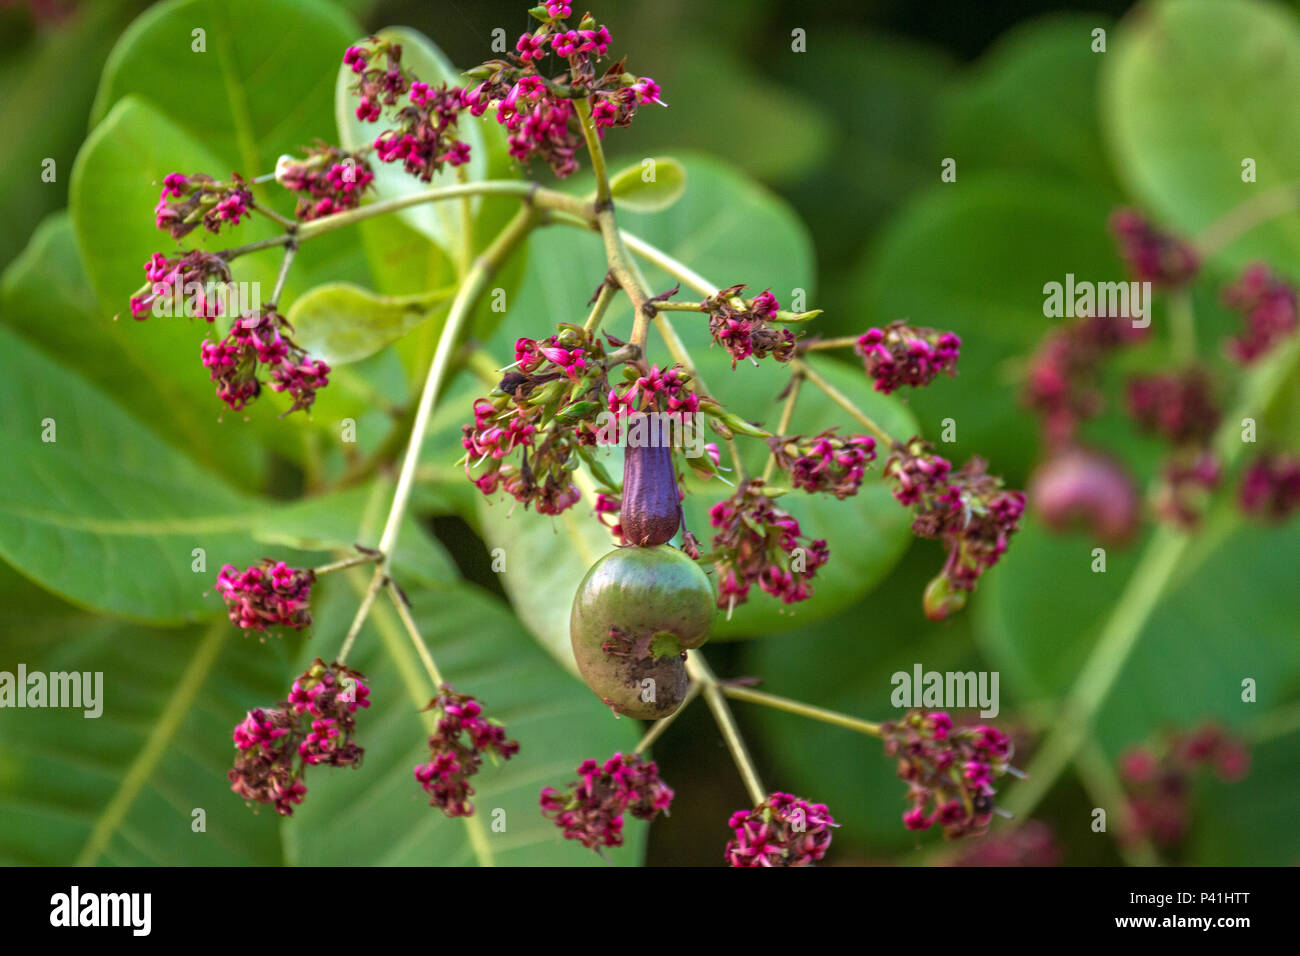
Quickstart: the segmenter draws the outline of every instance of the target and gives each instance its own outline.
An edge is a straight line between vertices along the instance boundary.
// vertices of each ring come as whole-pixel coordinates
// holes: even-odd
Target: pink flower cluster
[[[1243,476],[1240,489],[1240,500],[1243,510],[1249,514],[1277,521],[1283,521],[1300,508],[1300,458],[1293,455],[1279,454],[1266,454],[1260,456],[1248,466]]]
[[[201,224],[212,233],[218,233],[223,222],[238,225],[253,206],[253,196],[245,180],[238,174],[233,174],[230,182],[218,182],[203,173],[187,176],[174,172],[165,177],[159,201],[154,210],[156,227],[169,233],[174,238],[179,240]]]
[[[1194,278],[1199,268],[1199,256],[1191,245],[1173,236],[1158,230],[1146,219],[1132,209],[1118,209],[1111,215],[1109,225],[1120,247],[1120,253],[1133,276],[1140,281],[1148,281],[1172,288],[1186,284]]]
[[[316,576],[312,570],[292,568],[282,561],[263,559],[261,563],[241,571],[233,565],[224,565],[217,578],[216,589],[227,605],[230,620],[245,631],[264,631],[269,627],[307,628],[312,622],[309,608],[310,592]]]
[[[482,707],[472,696],[456,693],[449,685],[443,684],[439,695],[425,708],[440,713],[435,733],[429,738],[430,760],[413,768],[415,777],[430,798],[430,805],[438,807],[447,817],[470,816],[475,810],[469,799],[475,792],[468,780],[479,771],[485,754],[493,760],[507,760],[519,752],[519,742],[506,739],[503,727],[498,723],[482,716]]]
[[[725,859],[730,867],[778,867],[811,865],[823,859],[830,845],[832,837],[831,828],[838,827],[825,804],[813,804],[790,794],[777,792],[770,795],[766,801],[752,810],[735,811],[728,822],[735,834],[725,847]]]
[[[532,506],[539,514],[558,515],[578,502],[581,496],[565,466],[571,456],[575,440],[565,432],[552,430],[539,436],[534,422],[540,418],[542,408],[514,402],[508,395],[495,400],[477,399],[474,405],[475,424],[462,426],[466,473],[470,477],[473,468],[487,460],[489,468],[472,481],[482,493],[489,496],[502,489],[526,507]],[[523,448],[524,456],[520,465],[506,463],[504,459],[516,450]]]
[[[1080,424],[1102,412],[1103,403],[1099,382],[1103,361],[1120,348],[1144,338],[1147,330],[1135,327],[1129,317],[1088,316],[1051,333],[1046,337],[1031,361],[1024,396],[1027,405],[1041,416],[1045,439],[1050,446],[1071,442]]]
[[[295,213],[297,219],[305,222],[357,207],[365,191],[373,182],[374,174],[369,163],[360,152],[346,153],[336,147],[320,144],[308,151],[305,159],[282,163],[277,167],[276,178],[281,185],[292,191],[304,194],[299,197]]]
[[[620,63],[598,74],[595,62],[606,56],[612,39],[609,30],[586,17],[577,29],[568,29],[560,21],[572,12],[568,4],[560,4],[554,10],[570,10],[568,14],[551,13],[537,30],[520,35],[510,59],[493,61],[469,72],[482,82],[460,91],[460,107],[479,117],[494,105],[497,121],[506,128],[510,155],[524,165],[537,157],[548,164],[558,177],[567,177],[577,170],[576,153],[586,144],[569,89],[584,88],[592,101],[592,118],[597,130],[630,125],[639,104],[662,103],[657,83],[625,73]],[[550,52],[567,61],[567,72],[560,77],[543,77],[538,65]]]
[[[788,604],[806,600],[812,593],[810,581],[830,557],[826,540],[807,541],[802,535],[798,521],[787,512],[777,507],[765,493],[762,479],[753,479],[741,485],[733,496],[714,505],[710,511],[710,523],[717,531],[712,540],[713,558],[718,575],[718,606],[728,610],[746,601],[752,584],[757,583],[762,590]]]
[[[1189,828],[1192,816],[1191,797],[1192,776],[1201,768],[1211,768],[1223,782],[1236,782],[1245,777],[1250,767],[1250,754],[1244,743],[1210,723],[1190,732],[1174,734],[1153,747],[1135,747],[1121,755],[1118,772],[1128,796],[1128,817],[1125,823],[1125,838],[1131,840],[1146,837],[1163,846],[1171,846],[1180,842]]]
[[[590,849],[621,846],[623,842],[624,814],[629,813],[637,819],[650,821],[662,810],[666,815],[675,793],[659,778],[658,766],[652,761],[645,761],[638,755],[617,753],[602,764],[594,760],[585,760],[577,769],[578,778],[564,792],[548,786],[541,791],[539,802],[542,814],[563,830],[566,839],[577,840]]]
[[[1026,504],[1023,492],[1004,489],[1002,479],[986,474],[987,462],[976,456],[955,472],[948,461],[936,455],[928,444],[915,437],[906,446],[898,445],[884,467],[884,475],[895,483],[894,495],[899,502],[916,508],[912,529],[920,537],[942,540],[950,552],[934,591],[927,593],[926,614],[939,619],[965,602],[962,596],[951,593],[973,591],[981,574],[997,563],[1017,529]]]
[[[882,724],[885,755],[898,760],[898,776],[908,784],[906,800],[911,806],[901,817],[908,830],[923,830],[938,825],[948,840],[985,832],[994,812],[994,780],[1008,771],[1013,748],[1009,736],[984,724],[955,729],[951,717],[944,711],[909,711],[900,721]]]
[[[833,428],[809,438],[803,436],[775,437],[768,440],[778,467],[789,473],[792,485],[809,493],[826,492],[841,500],[856,494],[864,478],[867,465],[876,459],[876,442],[871,436],[857,435],[846,438],[838,436]]]
[[[955,333],[910,326],[902,321],[896,321],[882,329],[873,327],[858,338],[855,350],[863,360],[866,372],[875,382],[875,390],[888,395],[901,386],[921,387],[930,384],[941,372],[955,377],[961,342]]]
[[[1267,355],[1282,341],[1295,333],[1300,322],[1297,312],[1297,291],[1288,283],[1273,275],[1265,264],[1257,264],[1247,267],[1236,282],[1222,292],[1223,305],[1242,313],[1245,328],[1239,336],[1229,339],[1225,350],[1233,360],[1244,365],[1254,363]]]
[[[699,412],[700,406],[699,398],[690,388],[690,377],[679,365],[661,370],[657,365],[651,367],[650,372],[611,389],[608,398],[608,408],[611,413],[621,416],[640,411],[648,412],[659,411],[672,416],[693,415]]]
[[[176,259],[171,259],[160,253],[154,253],[144,265],[146,284],[131,297],[129,303],[132,317],[139,321],[146,319],[159,299],[186,296],[193,313],[213,322],[222,312],[220,296],[209,296],[210,283],[228,283],[232,280],[229,265],[223,257],[195,249],[185,253]]]
[[[720,291],[704,300],[704,310],[710,315],[709,328],[715,342],[724,348],[731,356],[733,370],[739,361],[747,359],[757,364],[757,360],[770,355],[778,362],[788,362],[795,356],[796,338],[788,329],[772,327],[770,320],[780,311],[780,304],[768,289],[746,304],[738,295],[747,287],[736,285]]]
[[[1128,384],[1128,407],[1140,428],[1159,435],[1175,445],[1203,445],[1211,439],[1221,420],[1221,414],[1214,400],[1209,376],[1203,369],[1194,368],[1181,372],[1135,377]]]
[[[308,766],[354,767],[360,764],[364,751],[355,741],[355,714],[359,708],[369,707],[369,689],[362,674],[339,665],[327,665],[318,658],[310,669],[295,680],[287,700],[281,701],[276,708],[256,708],[232,731],[237,752],[234,766],[228,773],[232,791],[249,802],[271,804],[281,816],[289,816],[306,795],[305,771]]]
[[[371,37],[364,46],[347,47],[342,62],[357,76],[351,90],[360,99],[355,114],[358,120],[373,122],[379,119],[384,106],[395,106],[400,98],[409,91],[413,78],[401,65],[401,45]]]
[[[312,359],[288,337],[288,321],[272,309],[248,315],[236,321],[225,339],[204,342],[201,347],[202,363],[217,386],[217,396],[233,410],[239,411],[260,395],[262,383],[258,377],[259,370],[270,369],[270,387],[277,392],[287,392],[293,400],[291,407],[284,414],[311,408],[318,390],[328,385],[330,368],[324,361]]]

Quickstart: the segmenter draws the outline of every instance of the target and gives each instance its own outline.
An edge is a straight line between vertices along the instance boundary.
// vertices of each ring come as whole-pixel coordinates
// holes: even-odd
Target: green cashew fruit
[[[699,647],[708,639],[716,607],[712,585],[698,565],[679,550],[662,546],[617,548],[597,561],[582,580],[572,606],[570,629],[572,647],[581,675],[592,690],[619,714],[640,719],[659,719],[677,711],[689,686],[685,667],[686,649]]]

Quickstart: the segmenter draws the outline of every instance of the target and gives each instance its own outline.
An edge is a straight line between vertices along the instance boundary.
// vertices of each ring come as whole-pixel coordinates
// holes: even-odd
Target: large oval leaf
[[[452,296],[453,290],[438,290],[430,294],[407,296],[381,296],[349,283],[329,283],[310,290],[295,301],[287,317],[293,327],[294,340],[314,357],[325,359],[331,366],[355,362],[367,357],[401,338],[425,320]]]

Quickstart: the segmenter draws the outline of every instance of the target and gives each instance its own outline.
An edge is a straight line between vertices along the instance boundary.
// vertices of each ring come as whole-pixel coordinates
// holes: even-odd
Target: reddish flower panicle
[[[359,206],[364,192],[374,181],[374,173],[369,163],[360,152],[348,153],[336,147],[319,143],[301,160],[290,160],[286,157],[277,165],[276,179],[285,188],[300,193],[295,213],[299,221],[309,221]]]
[[[310,669],[294,681],[290,695],[275,708],[254,708],[232,733],[237,752],[234,766],[228,773],[232,791],[249,802],[271,804],[281,816],[289,816],[307,793],[304,777],[307,766],[356,767],[361,761],[364,751],[354,740],[356,710],[370,706],[369,691],[362,674],[338,664],[327,665],[318,658]]]
[[[170,259],[160,253],[154,253],[144,267],[146,282],[129,300],[132,317],[139,321],[145,320],[152,312],[165,310],[164,314],[200,316],[211,322],[223,313],[223,298],[214,285],[228,286],[232,278],[228,263],[222,257],[196,249],[185,253],[176,259]]]
[[[271,390],[289,393],[293,401],[285,415],[297,410],[310,408],[319,389],[328,385],[330,368],[324,361],[312,359],[288,337],[289,323],[278,313],[272,310],[251,313],[236,321],[225,339],[204,342],[201,347],[202,361],[217,389],[217,394],[232,410],[239,411],[260,394],[262,383],[258,376],[260,370],[269,370]]]
[[[859,435],[844,438],[837,436],[833,427],[810,439],[803,436],[775,437],[768,440],[778,467],[788,472],[793,486],[811,493],[828,492],[840,500],[857,494],[864,477],[867,465],[876,458],[876,442],[871,436]]]
[[[1256,264],[1246,268],[1236,282],[1222,291],[1223,305],[1243,313],[1244,328],[1241,334],[1226,342],[1226,353],[1235,361],[1246,366],[1266,356],[1283,340],[1294,334],[1300,322],[1297,311],[1297,296],[1294,287],[1274,275],[1265,264]]]
[[[735,835],[726,846],[724,855],[729,867],[763,867],[808,866],[823,859],[830,845],[832,837],[831,829],[838,826],[824,804],[813,804],[792,795],[778,792],[770,795],[766,801],[752,810],[735,811],[728,822]]]
[[[564,792],[551,787],[542,789],[539,801],[542,813],[563,830],[566,839],[578,840],[589,849],[620,846],[623,842],[624,814],[629,813],[635,818],[650,821],[661,811],[668,812],[674,793],[659,777],[657,765],[652,761],[644,761],[636,754],[617,753],[602,765],[593,760],[584,761],[577,769],[579,780],[572,782]]]
[[[264,558],[261,563],[241,571],[233,565],[224,565],[217,578],[216,589],[228,606],[229,619],[242,629],[261,632],[270,627],[307,628],[311,623],[309,604],[311,587],[315,580],[315,573],[309,569],[295,569],[280,561]]]
[[[1276,521],[1284,521],[1300,507],[1300,458],[1293,455],[1275,454],[1265,454],[1255,459],[1245,470],[1240,487],[1240,500],[1242,509],[1248,514]]]
[[[170,173],[165,178],[159,201],[154,210],[156,228],[166,231],[175,239],[180,239],[202,224],[209,232],[218,233],[223,222],[238,225],[253,206],[253,197],[246,181],[238,173],[232,174],[231,182],[218,182],[204,174],[183,175],[179,173]]]
[[[710,523],[717,531],[713,538],[713,559],[718,575],[718,607],[729,609],[746,601],[751,587],[755,582],[766,592],[787,604],[799,602],[812,596],[811,580],[830,557],[825,540],[809,541],[803,537],[797,519],[774,504],[764,493],[761,478],[743,483],[733,496],[714,505],[710,511]]]
[[[731,356],[733,370],[739,360],[749,359],[757,365],[757,360],[770,355],[778,362],[788,362],[795,356],[797,338],[787,329],[773,327],[768,320],[779,311],[779,304],[770,291],[765,291],[747,304],[739,296],[746,286],[736,285],[720,291],[704,300],[703,305],[710,317],[709,328],[715,342],[723,347]]]
[[[887,395],[902,386],[921,387],[929,384],[941,373],[955,376],[961,341],[955,333],[910,326],[901,320],[882,328],[872,328],[859,337],[855,350],[863,360],[867,374],[875,381],[874,389]]]
[[[1193,368],[1182,372],[1133,378],[1129,383],[1128,400],[1130,411],[1142,429],[1159,435],[1177,445],[1202,445],[1211,438],[1221,419],[1221,415],[1214,401],[1209,376],[1203,369]]]
[[[1009,737],[992,727],[978,725],[955,729],[951,718],[944,712],[910,711],[900,720],[882,725],[885,754],[898,759],[898,776],[908,784],[907,801],[911,806],[903,815],[904,825],[911,830],[925,830],[934,825],[941,827],[947,839],[985,833],[994,811],[994,780],[1008,771],[1013,750]]]

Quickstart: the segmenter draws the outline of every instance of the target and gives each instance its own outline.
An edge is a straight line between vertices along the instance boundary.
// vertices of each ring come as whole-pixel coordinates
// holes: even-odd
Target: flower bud
[[[933,621],[942,621],[953,613],[961,611],[967,601],[967,592],[953,587],[946,573],[940,573],[927,586],[923,595],[923,610],[927,618]]]
[[[1049,459],[1035,471],[1030,481],[1029,498],[1047,525],[1056,530],[1064,530],[1077,520],[1084,523],[1092,534],[1105,543],[1118,544],[1131,538],[1139,523],[1139,496],[1132,480],[1123,467],[1109,457],[1087,449],[1075,447],[1067,449]]]

